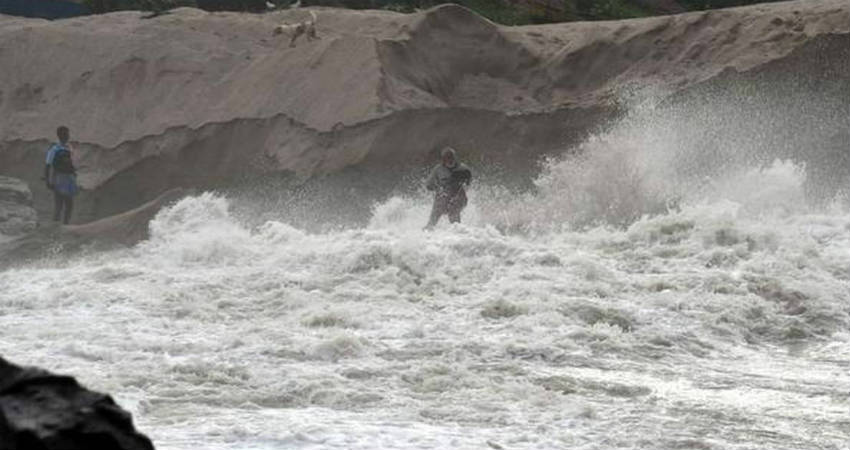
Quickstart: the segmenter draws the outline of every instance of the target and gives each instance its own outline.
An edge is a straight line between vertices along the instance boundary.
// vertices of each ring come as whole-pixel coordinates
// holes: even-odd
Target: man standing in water
[[[426,183],[426,188],[430,191],[435,191],[434,201],[431,214],[426,229],[434,227],[443,215],[448,215],[450,223],[460,223],[460,215],[467,203],[465,188],[471,181],[471,171],[467,166],[457,161],[455,150],[450,147],[442,149],[441,158],[441,163],[434,167]]]
[[[70,133],[68,127],[60,126],[57,130],[57,135],[59,142],[52,145],[47,153],[44,177],[48,189],[54,191],[54,210],[53,221],[58,222],[64,209],[63,223],[67,225],[70,221],[73,208],[73,198],[77,193],[76,172],[71,157],[71,148],[69,144]]]

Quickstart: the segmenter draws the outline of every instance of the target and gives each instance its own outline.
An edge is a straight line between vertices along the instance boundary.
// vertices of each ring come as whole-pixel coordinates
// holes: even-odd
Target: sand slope
[[[305,9],[262,14],[209,13],[185,8],[150,20],[132,11],[53,22],[0,16],[0,166],[0,172],[35,182],[40,175],[43,153],[57,124],[70,125],[77,148],[81,182],[88,192],[81,198],[77,221],[100,218],[133,208],[174,187],[210,187],[247,174],[290,171],[302,177],[337,172],[347,167],[402,170],[428,162],[439,145],[454,144],[469,156],[528,170],[539,155],[560,152],[618,112],[619,95],[649,88],[661,96],[681,92],[721,76],[774,67],[797,52],[814,52],[810,44],[850,33],[850,3],[840,0],[809,0],[627,21],[500,27],[458,6],[445,6],[409,16],[390,12],[318,9],[320,40],[288,48],[285,37],[272,37],[271,28],[281,22],[291,23],[309,16]],[[50,198],[36,189],[35,203],[44,214]]]

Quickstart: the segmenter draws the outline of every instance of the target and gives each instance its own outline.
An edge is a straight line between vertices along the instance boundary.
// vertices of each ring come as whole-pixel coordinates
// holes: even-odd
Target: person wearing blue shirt
[[[62,215],[63,223],[67,225],[70,221],[73,208],[73,197],[79,192],[76,180],[76,171],[72,162],[71,153],[72,148],[69,144],[70,132],[66,126],[60,126],[57,130],[57,136],[59,140],[48,149],[44,174],[44,179],[48,189],[54,191],[54,211],[53,220],[57,223]]]

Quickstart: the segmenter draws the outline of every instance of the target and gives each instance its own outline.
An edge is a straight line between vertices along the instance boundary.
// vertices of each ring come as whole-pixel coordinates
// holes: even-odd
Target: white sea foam
[[[250,226],[234,217],[227,197],[207,193],[186,199],[160,212],[151,224],[151,239],[130,249],[38,264],[0,272],[0,348],[7,359],[74,375],[90,387],[112,393],[161,449],[400,448],[585,448],[717,448],[842,449],[848,442],[850,327],[850,216],[839,201],[822,210],[806,205],[804,165],[793,160],[775,159],[712,173],[681,169],[674,129],[659,133],[610,133],[585,142],[582,155],[548,161],[533,192],[513,194],[497,186],[475,185],[462,225],[441,224],[432,232],[421,231],[429,212],[428,196],[397,196],[375,205],[368,226],[321,234],[291,226],[285,218]]]
[[[229,215],[227,199],[210,194],[186,199],[159,214],[151,224],[152,238],[133,249],[88,256],[61,266],[14,269],[0,274],[0,344],[9,359],[74,374],[89,386],[114,393],[161,448],[483,448],[488,442],[508,448],[590,448],[695,445],[744,448],[756,441],[770,448],[838,448],[846,439],[848,327],[847,282],[850,277],[850,215],[803,214],[796,211],[753,215],[746,200],[782,192],[769,190],[733,200],[704,202],[638,220],[625,229],[598,228],[527,235],[504,234],[483,222],[420,231],[426,211],[420,202],[396,198],[376,207],[375,219],[368,228],[314,235],[276,221],[249,230]],[[798,173],[782,161],[757,173],[783,187]],[[731,432],[703,437],[717,427],[730,428]]]

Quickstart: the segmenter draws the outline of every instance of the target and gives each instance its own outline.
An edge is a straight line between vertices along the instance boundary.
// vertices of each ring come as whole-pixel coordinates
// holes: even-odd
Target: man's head
[[[448,168],[453,168],[457,164],[456,159],[456,152],[453,148],[449,147],[445,147],[441,153],[441,159],[442,165]]]
[[[70,132],[67,126],[61,126],[57,128],[57,136],[60,142],[60,143],[65,144],[69,141],[70,136]]]

